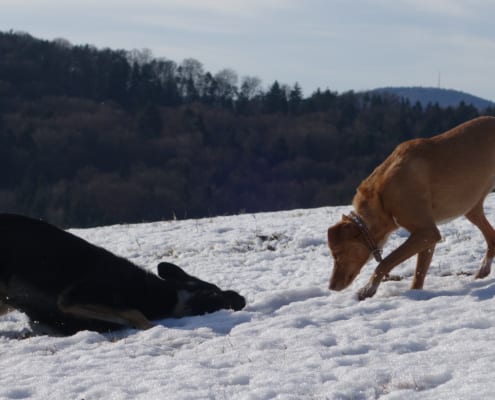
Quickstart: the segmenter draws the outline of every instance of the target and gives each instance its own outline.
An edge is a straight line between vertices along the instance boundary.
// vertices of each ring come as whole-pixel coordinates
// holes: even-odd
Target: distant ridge
[[[390,93],[402,98],[408,99],[412,105],[418,102],[423,106],[438,103],[439,106],[445,108],[451,106],[456,107],[462,102],[468,105],[472,105],[479,110],[484,110],[489,107],[494,107],[495,103],[491,101],[457,90],[428,87],[385,87],[372,90],[371,92],[381,92]]]

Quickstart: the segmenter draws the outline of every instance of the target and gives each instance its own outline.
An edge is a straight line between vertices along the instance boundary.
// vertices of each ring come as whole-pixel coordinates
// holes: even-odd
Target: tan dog
[[[357,294],[360,300],[374,295],[382,279],[397,265],[417,254],[417,265],[411,288],[422,289],[425,276],[430,264],[436,243],[441,239],[437,224],[463,215],[481,231],[487,243],[487,251],[475,278],[483,278],[490,273],[491,263],[495,253],[495,231],[485,217],[483,209],[483,202],[486,196],[495,186],[495,117],[479,117],[432,138],[411,140],[400,144],[384,162],[380,165],[361,183],[353,200],[353,205],[356,211],[348,216],[343,216],[342,220],[328,230],[328,243],[335,262],[329,286],[330,290],[341,290],[350,285],[372,253],[379,263],[369,281]],[[390,233],[402,226],[411,233],[406,241],[382,260],[380,250]]]

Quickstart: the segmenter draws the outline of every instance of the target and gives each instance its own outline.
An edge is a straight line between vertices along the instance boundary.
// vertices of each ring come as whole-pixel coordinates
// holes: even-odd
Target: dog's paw
[[[490,274],[490,268],[483,267],[478,270],[478,271],[475,275],[474,279],[482,279],[486,277]]]
[[[377,290],[377,286],[368,283],[367,285],[366,285],[357,292],[357,296],[359,301],[361,301],[371,297],[375,294]]]

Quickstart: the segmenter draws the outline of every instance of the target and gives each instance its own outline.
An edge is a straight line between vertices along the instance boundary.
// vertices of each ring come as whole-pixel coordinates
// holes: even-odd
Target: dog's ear
[[[327,233],[328,241],[329,245],[331,246],[336,243],[340,243],[343,241],[351,239],[358,236],[359,232],[356,226],[352,223],[345,219],[348,217],[343,216],[343,221],[340,222],[329,228]]]
[[[162,262],[157,265],[158,274],[161,278],[166,280],[185,281],[189,280],[191,277],[181,269],[181,268],[174,264],[166,262]]]

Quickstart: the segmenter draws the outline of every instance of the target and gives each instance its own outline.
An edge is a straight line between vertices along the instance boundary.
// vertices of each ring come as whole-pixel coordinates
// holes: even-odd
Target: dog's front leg
[[[96,304],[80,304],[68,305],[64,304],[63,300],[59,300],[58,305],[62,312],[75,316],[82,319],[96,320],[127,326],[138,329],[145,330],[153,327],[153,325],[139,310],[135,309],[120,310],[108,306]]]
[[[411,284],[411,289],[422,289],[423,287],[424,281],[432,259],[435,247],[435,245],[429,248],[418,253],[417,260],[416,268],[412,283]]]
[[[433,247],[441,238],[440,234],[436,226],[414,230],[409,237],[404,243],[382,260],[375,270],[369,281],[363,288],[358,291],[358,297],[360,301],[373,296],[376,292],[384,276],[390,273],[393,268],[404,261],[416,254],[427,250]]]
[[[95,300],[94,296],[98,284],[90,280],[76,284],[68,288],[60,294],[57,301],[57,305],[60,311],[82,319],[103,321],[144,330],[154,326],[141,311],[129,305],[115,306],[112,300],[112,291],[108,287],[108,298],[107,292],[99,293]]]

